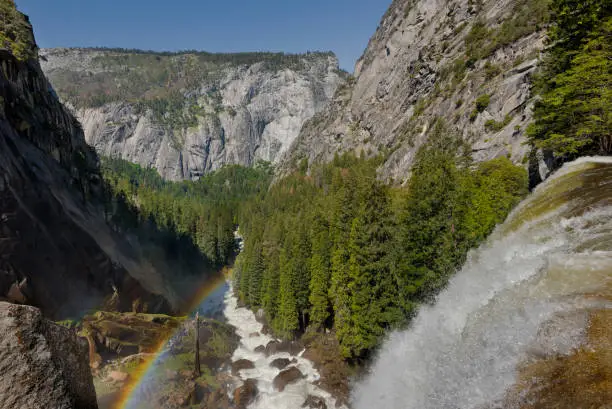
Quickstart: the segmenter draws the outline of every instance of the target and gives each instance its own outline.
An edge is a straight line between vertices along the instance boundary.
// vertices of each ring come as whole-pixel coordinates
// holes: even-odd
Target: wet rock
[[[22,409],[56,408],[69,409],[97,409],[96,395],[88,362],[88,352],[87,343],[76,336],[75,332],[44,319],[40,311],[36,308],[0,302],[0,375],[0,408],[5,409],[17,408]]]
[[[255,314],[255,317],[258,322],[261,323],[265,324],[266,322],[265,316],[265,312],[264,310],[260,308]]]
[[[273,354],[285,352],[291,355],[297,355],[304,349],[302,344],[298,342],[294,341],[277,341],[273,340],[268,343],[265,351],[267,356],[273,355]]]
[[[14,303],[23,304],[27,303],[28,299],[25,294],[27,286],[27,279],[24,279],[21,283],[13,283],[7,294],[7,297],[9,301]]]
[[[284,390],[287,385],[294,383],[303,378],[304,376],[299,369],[295,367],[290,368],[285,370],[279,373],[273,380],[273,384],[276,389],[281,392]]]
[[[107,358],[111,355],[124,357],[136,355],[142,352],[153,352],[159,343],[159,339],[167,337],[174,332],[182,324],[183,319],[159,314],[124,313],[108,312],[104,311],[84,317],[83,326],[96,342],[97,352]]]
[[[230,409],[230,400],[227,392],[224,387],[220,389],[216,389],[211,392],[208,396],[206,400],[206,404],[205,409]]]
[[[129,374],[119,371],[110,371],[108,375],[107,380],[110,382],[116,382],[121,383],[125,382],[128,378]]]
[[[254,352],[259,353],[265,353],[266,351],[266,347],[262,345],[258,346],[254,349]]]
[[[277,358],[270,363],[270,366],[278,369],[281,370],[287,367],[292,361],[286,358]]]
[[[332,394],[338,404],[348,405],[349,395],[349,377],[350,373],[347,363],[341,358],[340,349],[337,339],[334,334],[319,334],[307,342],[307,348],[302,358],[310,360],[318,371],[320,376],[318,386]]]
[[[258,393],[257,382],[255,379],[247,379],[242,386],[238,387],[234,392],[234,402],[236,409],[244,409],[253,402],[256,397]]]
[[[233,375],[238,375],[241,370],[248,369],[253,369],[255,366],[253,362],[249,360],[245,359],[241,359],[232,363],[232,368],[231,370]]]
[[[327,409],[327,406],[324,399],[320,397],[312,395],[309,395],[306,400],[302,405],[302,408],[319,409]]]
[[[260,336],[260,333],[258,332],[254,332],[248,335],[250,336],[248,337],[252,338]]]

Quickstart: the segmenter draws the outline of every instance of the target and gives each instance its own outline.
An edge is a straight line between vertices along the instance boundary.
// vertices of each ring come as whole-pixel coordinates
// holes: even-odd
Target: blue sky
[[[176,51],[187,49],[196,49],[214,52],[265,51],[303,52],[309,50],[334,51],[339,57],[341,67],[352,72],[355,61],[361,55],[391,0],[159,0],[15,0],[19,9],[29,15],[34,26],[37,41],[40,47],[78,46],[102,46]]]

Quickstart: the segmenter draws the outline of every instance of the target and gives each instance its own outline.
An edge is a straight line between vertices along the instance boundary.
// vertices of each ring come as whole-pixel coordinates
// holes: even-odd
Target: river
[[[238,302],[230,286],[225,296],[224,307],[224,314],[228,323],[235,327],[241,341],[232,358],[233,362],[245,359],[254,363],[254,368],[239,371],[237,380],[239,384],[248,379],[253,379],[257,381],[258,394],[254,402],[247,407],[251,409],[280,409],[301,408],[308,397],[313,396],[321,398],[328,408],[336,408],[336,400],[327,392],[315,385],[320,376],[312,362],[301,356],[303,352],[294,356],[286,352],[275,353],[268,356],[263,352],[256,352],[255,349],[260,346],[264,346],[276,339],[263,333],[263,325],[257,321],[254,313],[249,309],[238,306]],[[270,366],[273,360],[283,358],[296,361],[285,368],[296,367],[305,376],[296,382],[286,386],[282,392],[276,389],[273,384],[273,380],[282,370]]]

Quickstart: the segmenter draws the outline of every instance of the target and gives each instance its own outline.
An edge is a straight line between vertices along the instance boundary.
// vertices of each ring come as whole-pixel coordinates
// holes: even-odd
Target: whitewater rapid
[[[612,160],[608,158],[587,158],[567,165],[529,197],[492,236],[485,244],[469,255],[467,263],[450,281],[449,286],[438,296],[434,305],[422,308],[408,330],[390,334],[368,376],[353,388],[352,405],[355,409],[383,408],[387,409],[482,408],[509,407],[504,396],[516,384],[519,365],[532,357],[568,355],[585,342],[589,308],[612,308],[612,303],[604,299],[585,295],[595,293],[612,280]]]
[[[309,395],[316,396],[324,399],[328,408],[336,408],[336,401],[332,395],[313,384],[321,377],[311,361],[301,356],[304,351],[297,356],[293,356],[288,353],[276,353],[266,357],[266,353],[254,351],[259,346],[265,346],[275,339],[263,333],[263,325],[257,321],[253,312],[245,307],[238,307],[238,302],[231,287],[225,294],[224,313],[228,323],[236,328],[236,332],[241,339],[239,346],[235,351],[232,357],[232,363],[245,358],[255,364],[255,368],[241,370],[238,375],[241,382],[251,378],[257,380],[258,396],[248,409],[284,409],[301,408]],[[295,365],[305,377],[294,383],[287,385],[281,393],[273,387],[273,380],[282,370],[269,366],[271,362],[279,358],[295,359],[296,363],[291,363],[285,370]]]

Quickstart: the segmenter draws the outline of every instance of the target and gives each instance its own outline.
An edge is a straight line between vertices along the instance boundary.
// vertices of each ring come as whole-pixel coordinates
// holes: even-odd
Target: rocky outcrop
[[[245,359],[241,359],[232,363],[231,367],[231,371],[234,376],[238,375],[241,370],[251,369],[255,368],[255,366],[253,362],[249,360]]]
[[[283,391],[287,385],[297,382],[297,381],[305,376],[302,373],[297,367],[291,367],[282,371],[274,378],[273,383],[274,387],[279,391]]]
[[[234,404],[237,409],[245,409],[254,401],[257,396],[258,392],[257,381],[254,379],[247,379],[242,386],[238,387],[234,392]]]
[[[295,341],[283,340],[279,341],[273,340],[266,345],[265,350],[266,356],[273,355],[279,353],[287,353],[293,356],[297,355],[304,350],[304,346],[300,343]]]
[[[385,160],[380,169],[380,178],[401,183],[407,179],[417,148],[426,141],[435,121],[441,119],[454,128],[472,145],[474,159],[480,161],[507,155],[517,164],[524,159],[528,149],[525,145],[526,125],[531,121],[530,79],[538,61],[539,53],[543,46],[545,23],[547,19],[546,3],[536,0],[470,1],[394,0],[356,66],[354,78],[337,92],[330,107],[307,122],[282,162],[283,173],[293,169],[305,158],[311,163],[330,161],[336,153],[349,152],[363,153],[367,156],[383,154]]]
[[[36,308],[0,302],[0,374],[0,409],[33,409],[46,408],[69,409],[97,409],[96,396],[87,357],[87,343],[70,330],[43,319],[41,312]]]
[[[325,400],[320,397],[312,395],[309,395],[306,400],[302,405],[302,408],[319,409],[327,409],[327,404],[326,406]]]
[[[259,159],[276,163],[297,136],[304,122],[325,107],[345,75],[339,71],[337,58],[331,53],[313,53],[295,56],[283,56],[267,53],[236,55],[210,55],[205,53],[159,54],[114,50],[72,49],[42,49],[42,67],[61,97],[74,106],[76,115],[83,125],[87,141],[102,155],[118,157],[149,167],[155,167],[163,177],[174,180],[195,178],[228,164],[254,165]],[[113,92],[112,83],[102,89],[95,88],[97,83],[104,83],[108,77],[133,83],[134,79],[127,76],[129,71],[140,73],[140,78],[146,77],[132,93]],[[103,95],[110,93],[108,99],[93,98],[83,89]],[[159,76],[165,76],[165,83],[159,84]]]
[[[270,363],[270,367],[272,367],[281,370],[287,367],[291,362],[291,360],[287,358],[276,358]]]
[[[160,340],[166,339],[182,325],[184,317],[175,317],[159,314],[125,313],[105,312],[101,311],[91,315],[85,316],[81,322],[82,331],[87,337],[91,337],[90,346],[94,351],[90,352],[90,358],[95,361],[95,354],[99,354],[106,358],[124,357],[141,353],[154,353],[158,347]]]

